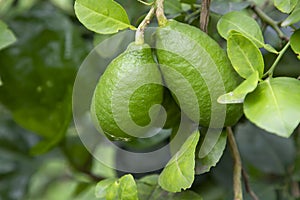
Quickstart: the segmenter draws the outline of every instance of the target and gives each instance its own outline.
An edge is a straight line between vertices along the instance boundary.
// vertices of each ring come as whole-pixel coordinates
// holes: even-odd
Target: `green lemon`
[[[233,69],[225,53],[215,41],[206,34],[195,27],[172,20],[169,20],[165,26],[157,29],[156,34],[156,48],[158,62],[166,84],[170,89],[181,109],[188,117],[202,126],[215,128],[232,125],[236,123],[242,115],[242,105],[222,105],[217,103],[217,98],[221,95],[232,90],[238,86],[240,79],[237,74]]]
[[[162,85],[162,78],[159,69],[152,56],[151,48],[146,44],[138,45],[132,42],[125,51],[111,62],[97,84],[92,101],[91,108],[92,119],[97,122],[96,126],[101,128],[106,136],[111,139],[118,140],[129,140],[135,137],[141,137],[148,131],[144,128],[153,122],[160,115],[160,108],[154,106],[160,104],[163,102],[163,93],[164,89]]]

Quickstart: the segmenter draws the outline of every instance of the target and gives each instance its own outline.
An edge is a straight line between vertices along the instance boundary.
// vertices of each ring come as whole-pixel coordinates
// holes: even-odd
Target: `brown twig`
[[[240,154],[234,137],[233,132],[231,127],[228,127],[226,128],[228,137],[229,144],[232,154],[234,162],[233,177],[233,184],[234,196],[234,200],[243,200],[242,184],[241,182],[242,164]]]
[[[201,12],[200,17],[200,28],[202,31],[207,33],[208,31],[207,29],[209,21],[209,12],[210,4],[211,0],[202,0]]]
[[[252,189],[251,188],[249,184],[248,177],[248,175],[244,169],[242,169],[242,174],[243,178],[246,191],[252,198],[254,200],[259,200],[259,199]]]

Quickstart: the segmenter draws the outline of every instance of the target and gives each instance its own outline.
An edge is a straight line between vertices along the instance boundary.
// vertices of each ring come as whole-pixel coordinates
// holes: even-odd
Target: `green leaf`
[[[97,0],[76,0],[74,7],[76,15],[81,23],[85,26],[90,30],[100,34],[110,34],[115,33],[126,28],[135,29],[135,27],[131,25],[126,12],[121,5],[116,2],[112,0],[101,0],[101,2]]]
[[[159,177],[159,185],[165,190],[171,192],[179,192],[183,189],[190,188],[194,180],[194,176],[195,172],[194,173],[195,161],[195,151],[200,135],[199,131],[197,130],[188,138],[182,146],[180,150],[173,156],[166,166],[162,172]]]
[[[108,178],[110,179],[106,179],[97,183],[95,190],[95,196],[101,200],[106,200],[107,187],[108,188],[118,179],[114,178]]]
[[[222,16],[217,25],[217,29],[219,33],[223,38],[227,40],[232,30],[242,33],[243,35],[247,37],[255,43],[258,48],[263,47],[265,46],[263,36],[260,28],[256,21],[252,18],[242,12],[238,11],[234,11],[232,12],[225,14],[227,15]]]
[[[202,174],[206,172],[209,172],[211,168],[212,167],[216,166],[216,165],[219,161],[221,157],[222,156],[226,146],[227,135],[226,132],[223,131],[214,147],[213,148],[205,157],[196,159],[196,174]]]
[[[237,103],[243,103],[245,98],[247,94],[253,91],[254,91],[257,86],[259,78],[258,73],[257,71],[256,71],[238,86],[236,89],[231,92],[227,93],[223,95],[218,98],[218,102],[222,104]]]
[[[299,1],[295,8],[289,16],[282,22],[281,26],[288,26],[292,24],[294,24],[300,21],[300,1]]]
[[[240,76],[246,79],[248,77],[255,72],[258,71],[259,75],[259,77],[262,77],[264,69],[264,63],[262,55],[260,51],[254,43],[246,37],[239,33],[235,32],[231,32],[228,38],[227,46],[227,50],[228,56],[234,68]]]
[[[0,104],[0,172],[0,199],[23,199],[27,192],[28,187],[32,176],[38,169],[42,161],[42,160],[35,157],[32,157],[28,154],[31,144],[35,142],[38,138],[31,133],[19,127],[13,120],[10,115],[9,111],[5,110]]]
[[[293,10],[296,5],[298,1],[299,0],[274,0],[274,4],[276,8],[280,10],[280,11],[285,13],[289,13]]]
[[[0,88],[0,102],[11,111],[16,122],[23,127],[43,137],[43,142],[34,147],[32,151],[34,154],[43,153],[48,150],[63,139],[72,117],[72,91],[77,69],[88,52],[87,47],[77,29],[68,18],[50,4],[45,2],[36,6],[35,8],[21,16],[10,21],[12,30],[19,36],[18,41],[15,45],[0,52],[0,72],[3,84]]]
[[[126,174],[128,175],[125,175],[118,180],[111,184],[106,190],[106,199],[113,200],[138,200],[137,189],[137,187],[134,179],[132,175],[130,174]]]
[[[250,5],[250,2],[240,2],[222,1],[212,1],[210,6],[210,10],[213,12],[223,15],[225,15],[227,13],[234,11],[239,11],[244,9]]]
[[[15,41],[16,43],[16,38],[11,30],[9,30],[6,24],[0,20],[0,50],[14,43]]]
[[[244,104],[244,113],[248,119],[259,127],[264,129],[270,132],[283,137],[289,137],[300,122],[300,92],[300,81],[296,79],[292,78],[284,77],[278,78],[270,78],[259,84],[255,91],[250,94],[246,96]]]
[[[179,0],[166,0],[164,1],[164,5],[165,13],[168,14],[177,14],[182,12],[182,9],[181,4]]]
[[[100,199],[101,200],[121,200],[119,199],[126,200],[138,200],[137,189],[137,187],[134,179],[132,175],[128,174],[123,176],[119,179],[112,178],[103,180],[98,183],[96,187],[95,192],[96,197]]]
[[[295,31],[293,35],[291,36],[290,41],[291,47],[293,51],[297,54],[297,58],[300,59],[300,29],[296,30],[298,31]]]
[[[281,174],[285,174],[287,166],[288,166],[294,162],[296,150],[295,145],[293,138],[284,138],[273,135],[259,128],[248,121],[246,123],[242,123],[238,124],[235,131],[236,135],[236,139],[241,155],[241,157],[251,164],[261,171],[265,173]]]

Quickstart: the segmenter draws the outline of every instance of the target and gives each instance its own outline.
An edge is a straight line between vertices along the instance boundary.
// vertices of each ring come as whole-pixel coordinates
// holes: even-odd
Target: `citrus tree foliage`
[[[150,1],[128,0],[45,0],[6,0],[0,3],[0,199],[14,200],[21,199],[87,199],[130,200],[191,199],[200,200],[233,199],[237,189],[232,180],[237,177],[234,148],[228,126],[232,127],[239,152],[244,176],[239,178],[246,184],[242,187],[244,199],[258,198],[267,200],[300,198],[299,190],[300,174],[300,80],[300,0],[253,1],[233,0],[211,0],[209,8],[208,33],[204,32],[198,27],[205,0],[158,0]],[[161,169],[146,173],[128,173],[105,166],[91,155],[77,135],[72,118],[72,95],[74,82],[80,66],[93,47],[127,29],[137,33],[136,43],[133,39],[126,51],[115,56],[97,85],[91,106],[92,121],[102,127],[106,136],[122,149],[140,152],[158,149],[170,141],[168,157]],[[105,146],[100,149],[106,160],[114,165],[125,164],[133,168],[138,164],[151,165],[151,160],[144,159],[139,163],[130,162],[119,152]],[[161,117],[161,110],[155,109],[148,113],[151,107],[161,103],[165,108],[165,125],[159,134],[148,139],[134,139],[134,136],[143,136],[147,131],[148,125]],[[149,44],[139,44],[144,42],[143,34],[149,23],[156,28]],[[142,81],[156,82],[149,86],[145,85],[136,91],[132,89]],[[143,127],[137,130],[131,122]],[[131,66],[131,71],[124,70],[124,66]],[[195,92],[194,97],[189,93],[191,89]],[[186,122],[184,127],[179,126],[182,121]],[[171,92],[160,85],[167,85]],[[183,76],[188,82],[180,82]],[[177,137],[177,131],[185,133]],[[115,97],[114,90],[121,92]],[[110,45],[118,47],[118,43]],[[220,89],[220,81],[224,87]]]

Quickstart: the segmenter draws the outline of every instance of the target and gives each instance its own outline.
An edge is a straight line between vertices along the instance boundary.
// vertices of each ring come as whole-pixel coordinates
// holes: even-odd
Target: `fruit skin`
[[[156,104],[161,104],[163,100],[163,90],[161,74],[157,65],[153,59],[150,46],[146,44],[140,45],[131,42],[126,51],[121,54],[111,62],[97,84],[91,104],[91,113],[94,123],[96,120],[96,128],[100,126],[104,133],[109,139],[116,140],[129,140],[133,138],[130,134],[138,134],[138,136],[142,136],[143,132],[138,129],[131,128],[131,133],[121,130],[117,123],[117,118],[122,120],[122,124],[129,122],[130,117],[137,126],[145,126],[152,122],[148,112],[152,106]],[[152,112],[154,118],[159,115],[159,108]],[[126,104],[125,95],[130,95],[129,104],[129,108]],[[133,87],[141,85],[138,89],[134,90]],[[113,95],[114,95],[119,98],[113,101]],[[140,83],[145,83],[147,82],[152,83],[143,85]],[[124,111],[128,108],[130,113]]]
[[[200,125],[206,127],[218,128],[235,124],[242,115],[242,105],[222,105],[217,103],[217,98],[221,95],[230,91],[237,87],[241,80],[237,74],[233,69],[225,53],[215,41],[206,34],[195,27],[172,20],[169,20],[167,24],[163,27],[158,28],[156,32],[156,46],[157,58],[166,84],[172,91],[174,97],[184,113],[191,119]],[[187,92],[187,85],[190,85],[197,98],[194,102],[191,99],[192,94]],[[194,108],[199,104],[199,112]],[[183,83],[185,79],[189,84]],[[180,76],[177,76],[179,72]]]

